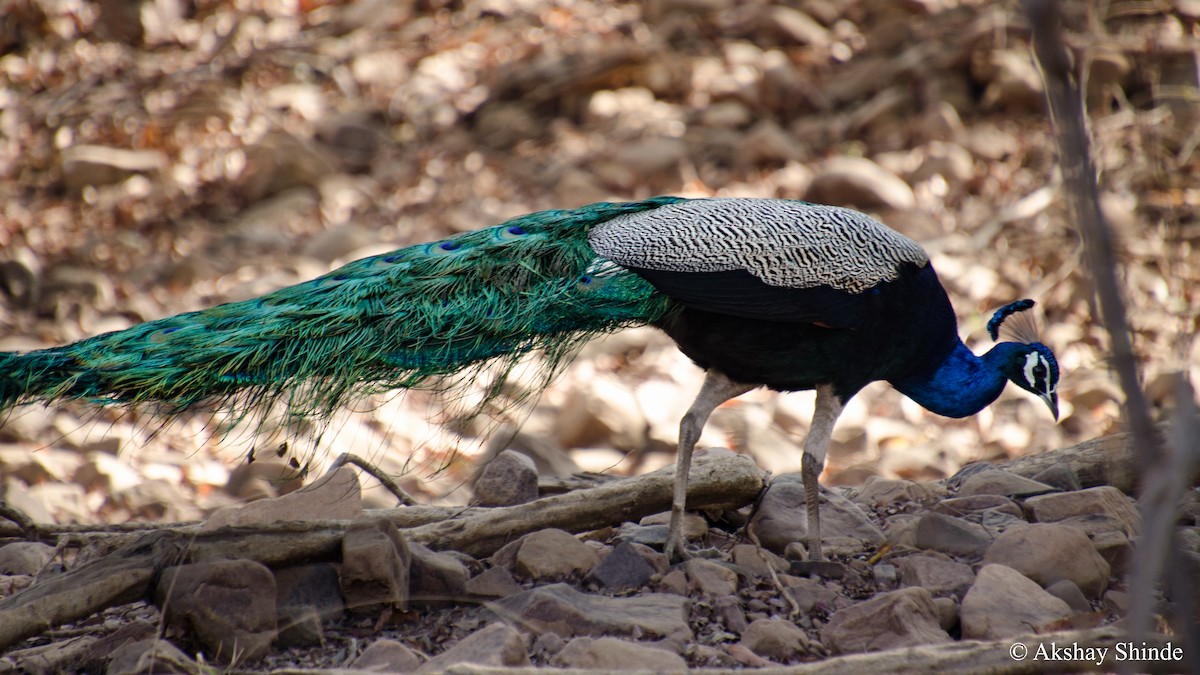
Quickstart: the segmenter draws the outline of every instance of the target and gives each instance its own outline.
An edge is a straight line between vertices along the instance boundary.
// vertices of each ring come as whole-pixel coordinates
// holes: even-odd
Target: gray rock
[[[653,593],[627,597],[605,597],[581,593],[562,583],[534,588],[498,601],[494,604],[499,614],[535,632],[554,632],[565,638],[583,635],[630,634],[637,633],[644,637],[692,640],[692,633],[687,622],[689,599],[677,595]]]
[[[131,150],[94,145],[76,145],[62,150],[62,165],[64,184],[70,192],[77,193],[87,186],[103,186],[121,182],[135,174],[159,174],[168,164],[167,158],[162,152],[154,150]]]
[[[773,5],[764,13],[762,19],[765,28],[773,32],[777,35],[799,44],[821,46],[826,44],[830,41],[829,31],[809,15],[797,9],[781,5]]]
[[[256,660],[266,654],[275,638],[277,626],[275,581],[270,570],[259,563],[247,560],[226,560],[183,565],[164,569],[155,590],[155,603],[163,613],[167,628],[190,636],[204,646],[207,655],[228,663],[235,658],[246,661]]]
[[[324,630],[321,618],[315,608],[302,606],[287,608],[277,608],[277,621],[278,631],[275,646],[283,648],[319,646],[325,642]]]
[[[202,667],[168,641],[159,639],[144,639],[121,644],[111,651],[105,671],[106,675],[189,675],[202,671]]]
[[[442,653],[432,658],[415,671],[419,673],[439,673],[456,664],[470,664],[498,668],[528,666],[529,660],[524,640],[521,633],[505,624],[497,622],[489,625],[467,636]]]
[[[279,611],[307,608],[314,610],[320,620],[331,620],[341,617],[345,610],[345,604],[341,593],[338,569],[332,563],[314,563],[294,566],[273,570],[277,595],[276,605]]]
[[[857,503],[872,508],[881,508],[904,504],[922,504],[931,499],[933,495],[929,489],[914,481],[899,479],[886,479],[876,476],[872,476],[867,478],[862,488],[852,500]]]
[[[1101,486],[1073,492],[1049,494],[1031,498],[1025,501],[1025,506],[1031,513],[1034,520],[1045,523],[1061,521],[1077,516],[1093,514],[1105,514],[1117,518],[1122,524],[1124,533],[1131,538],[1139,536],[1141,528],[1141,518],[1132,499],[1113,486]]]
[[[1035,523],[1007,531],[999,536],[988,550],[983,559],[984,564],[1000,564],[1013,569],[1043,586],[1065,579],[1073,582],[1090,598],[1098,598],[1106,589],[1110,575],[1110,565],[1100,556],[1084,532],[1070,526],[1054,523]]]
[[[740,635],[747,627],[747,619],[740,600],[736,595],[725,595],[717,598],[714,603],[714,613],[729,632]]]
[[[383,518],[365,518],[354,521],[347,527],[342,543],[342,563],[340,578],[342,593],[349,611],[358,614],[376,614],[386,608],[406,609],[408,605],[411,556],[407,542],[393,523]]]
[[[975,574],[968,565],[924,555],[915,555],[903,558],[898,561],[901,571],[901,583],[905,586],[916,586],[924,588],[936,596],[950,595],[960,597],[967,592],[975,580]]]
[[[781,164],[801,159],[806,153],[805,148],[790,134],[768,117],[759,121],[744,134],[738,158],[747,165],[756,166],[764,164]]]
[[[812,642],[806,633],[792,622],[787,620],[766,618],[753,621],[741,634],[741,644],[751,650],[753,653],[779,663],[785,663],[799,657],[812,653]]]
[[[750,575],[757,577],[770,577],[769,567],[773,567],[776,572],[786,572],[790,566],[788,562],[784,560],[774,553],[758,546],[751,544],[736,544],[731,550],[731,556],[734,564]]]
[[[837,591],[826,586],[818,580],[802,577],[786,576],[782,578],[785,587],[785,592],[792,596],[802,611],[807,614],[815,610],[828,613],[845,606],[849,599],[842,595]]]
[[[954,630],[959,624],[959,603],[952,598],[946,597],[934,598],[934,604],[937,609],[939,618],[939,625],[948,632]]]
[[[510,450],[504,450],[488,463],[483,469],[474,486],[474,504],[478,506],[508,506],[530,502],[538,498],[538,474],[533,460],[523,454]]]
[[[522,586],[516,581],[508,570],[502,567],[491,567],[478,575],[467,580],[465,584],[465,589],[469,594],[480,597],[501,598],[509,596],[522,591]]]
[[[807,515],[803,488],[799,474],[782,474],[773,481],[761,501],[751,525],[763,546],[777,552],[783,552],[790,543],[804,541],[807,536]],[[886,536],[862,509],[848,499],[833,491],[823,491],[821,509],[822,541],[828,545],[850,544],[857,550],[870,546],[878,546],[886,541]]]
[[[853,206],[868,209],[882,207],[900,210],[908,210],[915,207],[915,197],[910,186],[897,176],[869,159],[858,157],[835,157],[824,164],[813,177],[804,198],[812,202]]]
[[[635,642],[608,637],[595,638],[579,637],[572,640],[551,659],[551,665],[560,667],[614,672],[634,670],[661,673],[687,673],[687,663],[681,656],[666,649]]]
[[[405,645],[397,641],[389,639],[378,639],[373,642],[356,658],[351,662],[350,667],[357,670],[393,673],[407,673],[416,670],[421,664],[420,657]]]
[[[736,572],[715,561],[703,559],[691,559],[684,566],[689,579],[689,589],[707,596],[723,596],[732,594],[737,591],[738,579]]]
[[[354,223],[349,223],[324,230],[308,238],[301,250],[301,254],[329,264],[337,260],[345,258],[354,252],[377,243],[378,239],[373,233],[369,232],[362,226]]]
[[[624,542],[619,544],[591,570],[587,578],[609,589],[635,588],[646,584],[655,573],[655,569],[635,547],[634,543]]]
[[[965,596],[961,606],[961,622],[963,637],[967,639],[996,640],[1037,631],[1037,627],[1069,617],[1074,614],[1067,603],[1043,590],[1036,582],[1005,565],[987,564],[980,570],[975,583]]]
[[[9,575],[37,575],[51,559],[55,551],[54,547],[38,542],[13,542],[0,547],[0,574]]]
[[[202,529],[211,530],[226,526],[252,525],[300,520],[341,519],[351,520],[362,516],[361,486],[354,469],[348,466],[342,466],[335,471],[325,474],[304,488],[278,497],[258,500],[240,507],[228,507],[217,510],[202,524]],[[264,466],[264,470],[269,470],[270,466]]]
[[[1064,492],[1078,491],[1082,489],[1081,481],[1076,471],[1067,464],[1055,464],[1033,476],[1033,480],[1052,486]]]
[[[921,517],[916,526],[915,537],[915,546],[921,549],[938,551],[953,556],[972,556],[984,552],[992,542],[992,538],[985,528],[980,525],[938,513],[928,513]]]
[[[450,553],[436,552],[418,542],[412,542],[408,544],[410,556],[409,586],[410,590],[409,598],[412,603],[429,606],[447,606],[459,603],[466,593],[466,585],[469,574],[463,562]]]
[[[575,575],[584,575],[591,571],[599,562],[597,554],[589,547],[570,534],[562,530],[550,528],[532,533],[523,538],[515,558],[515,571],[526,578],[537,580],[560,579]]]
[[[1076,584],[1068,580],[1062,579],[1044,587],[1047,592],[1067,603],[1073,611],[1081,613],[1086,612],[1090,612],[1092,608],[1091,604]]]
[[[968,497],[979,495],[1000,495],[1019,498],[1045,494],[1054,491],[1053,487],[1018,475],[1011,472],[998,469],[991,469],[971,475],[964,480],[959,490],[959,496]]]
[[[1024,513],[1019,505],[1011,499],[1005,496],[997,494],[981,494],[977,495],[952,498],[942,500],[932,507],[931,511],[952,516],[961,516],[969,514],[980,514],[986,512],[1004,513],[1013,517],[1023,519]]]
[[[925,644],[937,644],[953,641],[941,626],[939,613],[931,595],[924,588],[912,587],[881,594],[868,600],[834,612],[821,634],[823,644],[835,653],[842,654],[881,650]]]

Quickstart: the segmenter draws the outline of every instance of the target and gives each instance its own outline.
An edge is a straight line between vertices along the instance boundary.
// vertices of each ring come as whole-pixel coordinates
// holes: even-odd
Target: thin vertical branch
[[[1125,396],[1124,410],[1128,426],[1134,437],[1139,507],[1145,526],[1137,547],[1131,584],[1130,634],[1136,641],[1150,629],[1157,587],[1172,552],[1176,505],[1195,472],[1194,450],[1172,442],[1174,452],[1169,454],[1154,431],[1131,342],[1125,307],[1116,273],[1116,263],[1111,232],[1100,208],[1096,172],[1090,153],[1082,95],[1062,35],[1060,4],[1054,0],[1024,0],[1024,7],[1032,25],[1034,49],[1046,83],[1047,96],[1060,150],[1060,160],[1070,212],[1080,228],[1104,326],[1110,336],[1112,363]],[[1200,659],[1200,646],[1193,642],[1186,651],[1189,659]],[[1194,408],[1181,404],[1181,410],[1189,411]]]

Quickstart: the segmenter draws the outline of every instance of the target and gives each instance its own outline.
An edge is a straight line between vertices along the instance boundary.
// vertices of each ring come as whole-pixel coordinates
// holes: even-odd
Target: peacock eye
[[[1042,377],[1046,375],[1046,368],[1042,365],[1037,365],[1033,370],[1034,375],[1038,377]]]

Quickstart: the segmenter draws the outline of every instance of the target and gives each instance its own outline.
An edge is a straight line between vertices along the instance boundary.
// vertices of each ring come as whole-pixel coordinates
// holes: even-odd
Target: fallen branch
[[[185,563],[229,559],[249,559],[272,567],[289,565],[336,556],[348,521],[311,521],[273,524],[259,527],[227,527],[207,532],[192,527],[150,532],[104,556],[81,565],[57,577],[50,577],[18,594],[0,601],[0,649],[57,625],[91,616],[109,607],[148,596],[157,574],[166,567]],[[634,519],[669,509],[672,487],[671,473],[657,472],[515,506],[452,510],[458,517],[431,522],[424,519],[448,512],[421,508],[402,508],[370,512],[367,517],[387,517],[404,530],[407,537],[436,549],[455,549],[483,558],[513,539],[540,529],[557,528],[577,533]],[[764,487],[765,474],[746,456],[717,456],[695,463],[689,487],[689,505],[695,508],[736,508],[752,502]],[[412,527],[412,512],[419,514],[420,526]]]

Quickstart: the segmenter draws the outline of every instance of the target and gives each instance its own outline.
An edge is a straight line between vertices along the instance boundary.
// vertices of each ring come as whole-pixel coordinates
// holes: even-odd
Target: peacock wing
[[[619,216],[597,226],[589,235],[589,243],[597,253],[642,276],[666,295],[693,308],[741,317],[779,321],[818,323],[835,327],[855,328],[870,309],[877,289],[899,277],[903,265],[925,266],[929,258],[917,243],[858,211],[791,200],[735,199],[701,199],[669,204],[652,210]]]

